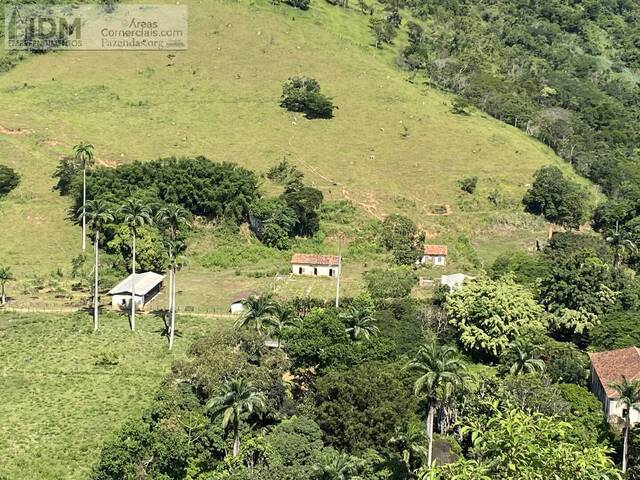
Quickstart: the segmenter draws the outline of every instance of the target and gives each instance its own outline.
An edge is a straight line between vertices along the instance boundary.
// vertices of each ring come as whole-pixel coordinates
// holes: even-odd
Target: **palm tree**
[[[79,216],[86,220],[89,227],[94,233],[94,250],[95,254],[94,275],[94,287],[93,291],[94,297],[93,301],[94,305],[94,331],[98,330],[98,320],[99,298],[98,286],[99,272],[99,234],[106,224],[114,221],[114,217],[110,210],[109,204],[101,199],[87,201],[86,206],[81,207],[79,211]]]
[[[235,324],[236,328],[245,328],[252,324],[255,324],[255,328],[258,333],[261,333],[263,324],[267,322],[276,309],[276,303],[270,294],[251,296],[243,301],[243,305],[244,313]]]
[[[606,237],[606,241],[610,243],[614,250],[614,267],[618,267],[622,263],[622,259],[624,258],[626,250],[628,250],[632,252],[637,251],[637,247],[633,240],[629,239],[625,233],[620,230],[618,221],[616,221],[615,229],[610,236]]]
[[[353,306],[352,305],[347,312],[340,315],[346,326],[346,331],[353,341],[359,341],[362,337],[368,340],[371,336],[376,336],[379,332],[378,327],[374,324],[375,320],[370,312],[365,309],[359,309]]]
[[[628,444],[629,432],[631,428],[630,415],[632,408],[640,412],[640,379],[629,381],[624,375],[621,382],[610,385],[618,395],[618,404],[622,406],[623,410],[624,431],[623,446],[622,473],[626,473],[628,460]]]
[[[294,326],[299,320],[294,309],[289,305],[282,303],[275,303],[274,305],[273,312],[266,318],[266,322],[269,327],[271,336],[277,339],[277,348],[281,349],[281,341],[285,330]]]
[[[222,388],[220,395],[213,398],[207,403],[207,409],[212,409],[215,416],[222,413],[222,426],[225,430],[231,426],[234,438],[233,443],[233,456],[237,456],[240,450],[240,443],[239,428],[243,415],[251,415],[254,411],[261,412],[266,408],[266,400],[264,394],[256,390],[252,384],[243,378],[227,379]]]
[[[512,375],[518,375],[524,373],[530,373],[544,370],[545,364],[543,360],[537,357],[537,355],[540,351],[540,346],[533,344],[526,340],[520,339],[513,344],[508,357],[508,360],[511,365],[509,371]]]
[[[15,278],[12,273],[9,267],[0,266],[0,305],[6,305],[5,286],[7,282],[15,280]]]
[[[416,428],[411,428],[406,432],[398,431],[395,436],[390,439],[388,443],[391,448],[399,453],[405,466],[407,475],[413,477],[426,461],[428,456],[428,449],[425,445],[426,441],[424,430]]]
[[[314,480],[348,480],[357,478],[361,478],[356,476],[358,467],[356,459],[348,454],[342,453],[337,453],[329,458],[327,462],[321,465],[315,465],[313,468],[313,476]]]
[[[93,149],[94,149],[93,145],[85,142],[81,142],[73,147],[75,159],[82,166],[83,174],[83,196],[82,211],[85,212],[87,199],[86,198],[87,194],[86,183],[86,173],[87,167],[92,165],[94,161]],[[86,251],[86,216],[82,215],[82,250]]]
[[[135,285],[136,263],[136,243],[137,229],[142,226],[152,223],[151,212],[150,208],[137,198],[131,198],[121,207],[121,211],[124,215],[124,222],[130,229],[132,240],[132,287],[130,307],[131,307],[131,330],[135,332],[135,314],[136,308]]]
[[[176,292],[176,268],[177,264],[176,260],[179,254],[183,252],[186,248],[186,243],[179,241],[181,229],[189,227],[189,213],[180,205],[171,204],[160,209],[157,213],[156,218],[156,222],[166,230],[165,243],[167,247],[169,262],[169,312],[170,316],[169,339],[169,349],[172,349],[175,330],[175,308],[176,302],[175,298]]]
[[[432,463],[433,439],[433,431],[434,417],[437,406],[451,397],[455,389],[464,383],[466,365],[458,356],[457,351],[449,345],[441,346],[433,341],[420,347],[414,359],[408,363],[407,368],[418,372],[422,375],[414,382],[414,394],[418,396],[424,396],[427,403],[427,421],[428,453],[427,460],[429,467]]]

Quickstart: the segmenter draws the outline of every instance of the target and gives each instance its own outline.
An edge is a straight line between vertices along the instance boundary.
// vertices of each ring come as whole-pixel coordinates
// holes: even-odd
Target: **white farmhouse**
[[[162,287],[165,276],[154,272],[142,272],[135,274],[135,300],[136,310],[144,310],[145,306],[158,294]],[[112,307],[115,309],[123,309],[130,308],[133,289],[133,274],[122,281],[107,293],[112,296]]]
[[[295,253],[290,261],[293,275],[318,276],[335,277],[339,275],[341,264],[341,256],[326,255],[308,254]]]
[[[634,424],[640,421],[640,412],[632,408],[629,413],[618,401],[618,396],[612,385],[621,381],[623,377],[630,381],[640,379],[640,351],[636,346],[622,349],[588,354],[591,361],[591,391],[601,400],[605,412],[610,419],[621,419],[629,415],[631,423]]]
[[[254,291],[242,291],[237,294],[230,302],[230,313],[235,314],[239,314],[243,312],[244,306],[244,301],[251,297],[257,297],[258,293]]]
[[[423,264],[430,264],[436,266],[446,266],[446,258],[448,254],[448,247],[445,245],[425,245],[424,248],[423,255],[420,261]]]

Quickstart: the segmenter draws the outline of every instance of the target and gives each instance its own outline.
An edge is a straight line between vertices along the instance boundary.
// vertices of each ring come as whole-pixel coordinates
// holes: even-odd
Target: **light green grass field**
[[[166,341],[160,334],[161,321],[151,316],[140,316],[136,333],[129,332],[126,318],[111,314],[105,317],[98,333],[92,334],[88,315],[14,314],[0,311],[0,422],[0,477],[12,480],[45,480],[84,479],[97,456],[101,445],[127,419],[135,417],[150,402],[162,379],[168,373],[171,360],[182,356],[188,344],[205,333],[227,328],[228,320],[180,317],[177,331],[183,335],[178,338],[173,352],[168,351]],[[105,366],[98,364],[105,356],[118,362],[115,366]]]
[[[68,273],[70,260],[79,253],[79,231],[66,220],[69,201],[51,190],[56,162],[79,140],[95,144],[98,163],[109,165],[159,157],[203,154],[216,161],[229,160],[261,172],[285,157],[305,171],[307,182],[322,189],[328,199],[349,199],[358,207],[363,220],[399,211],[413,217],[434,242],[453,242],[463,232],[485,262],[490,262],[499,252],[509,248],[532,248],[535,238],[544,238],[544,223],[521,212],[520,199],[535,170],[545,164],[561,162],[550,150],[521,132],[476,112],[469,117],[451,114],[450,97],[426,88],[393,65],[402,38],[393,48],[373,49],[366,16],[318,1],[306,12],[263,0],[249,1],[189,1],[189,50],[176,53],[172,62],[165,52],[59,52],[29,57],[10,72],[0,75],[0,127],[0,162],[14,167],[24,176],[21,186],[0,202],[3,227],[0,231],[0,263],[11,265],[20,280],[58,270]],[[279,108],[282,82],[294,74],[315,76],[339,108],[333,120],[308,120]],[[226,298],[256,282],[241,276],[229,283],[235,269],[220,271],[203,267],[194,259],[181,275],[196,300],[208,299],[221,283],[233,284],[219,296]],[[478,175],[480,184],[473,197],[460,192],[456,181],[466,175]],[[487,200],[488,192],[500,188],[506,200],[498,209]],[[449,205],[450,215],[433,215],[432,206]],[[43,299],[22,297],[19,301],[36,304]],[[286,268],[286,259],[275,263]],[[334,252],[335,242],[325,248]]]

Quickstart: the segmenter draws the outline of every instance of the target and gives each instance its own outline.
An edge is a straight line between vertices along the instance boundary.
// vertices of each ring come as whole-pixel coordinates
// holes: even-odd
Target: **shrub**
[[[478,178],[477,176],[468,176],[463,178],[458,181],[458,186],[464,191],[472,195],[475,191],[477,186]]]
[[[0,198],[6,195],[18,186],[20,182],[20,175],[11,168],[7,166],[0,165]]]

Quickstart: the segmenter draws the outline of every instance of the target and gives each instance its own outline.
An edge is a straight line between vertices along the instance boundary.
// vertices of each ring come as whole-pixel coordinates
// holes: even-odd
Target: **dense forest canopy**
[[[624,195],[624,182],[638,180],[640,131],[637,126],[640,111],[638,86],[640,62],[640,4],[627,0],[614,1],[448,0],[419,1],[407,0],[402,6],[408,7],[417,21],[408,23],[409,43],[402,53],[402,61],[408,68],[427,73],[431,85],[454,92],[496,118],[521,128],[550,146],[581,173],[596,182],[611,196]]]

